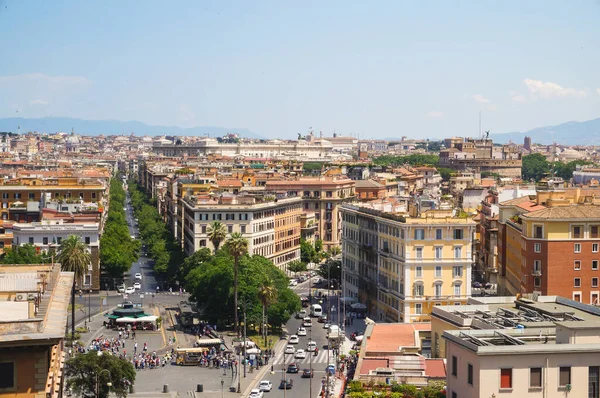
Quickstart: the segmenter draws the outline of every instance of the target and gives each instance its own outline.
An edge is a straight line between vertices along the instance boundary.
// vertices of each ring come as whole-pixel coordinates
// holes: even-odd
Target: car
[[[302,349],[298,349],[297,351],[296,349],[295,358],[298,359],[305,359],[307,354],[306,355],[306,351]]]
[[[487,282],[484,286],[485,289],[490,289],[494,286],[492,284],[488,282],[488,284]]]
[[[120,284],[122,285],[117,286],[117,291],[120,293],[125,293],[126,287],[124,284]]]
[[[296,314],[296,318],[298,319],[302,319],[308,316],[308,314],[306,310],[301,310]]]
[[[331,325],[330,323],[325,323],[323,326],[324,329],[329,329]]]
[[[479,282],[475,281],[474,283],[473,281],[472,287],[475,288],[482,288],[483,285]]]
[[[322,315],[318,318],[318,322],[321,323],[326,323],[328,319],[327,317],[328,316],[324,314]]]
[[[287,345],[285,349],[285,354],[295,354],[295,347],[291,345]]]
[[[301,377],[304,378],[312,378],[314,377],[314,373],[313,369],[303,369]]]
[[[258,387],[261,391],[266,392],[270,392],[272,389],[272,382],[267,380],[263,380],[259,383]]]
[[[138,273],[135,274],[134,278],[137,279],[142,280],[142,274],[138,272]]]
[[[296,286],[298,285],[298,281],[295,279],[291,279],[289,282],[289,286],[292,287],[292,286]]]
[[[306,336],[307,334],[307,330],[303,327],[299,327],[297,331],[297,335],[300,336]]]
[[[282,379],[279,386],[279,389],[291,389],[293,386],[293,380],[289,378],[287,379]]]
[[[305,317],[303,320],[302,326],[305,327],[312,327],[312,322],[310,318],[309,317]]]
[[[288,365],[286,372],[289,373],[297,373],[299,372],[299,368],[296,363],[292,363]]]
[[[289,344],[298,344],[299,342],[299,337],[296,335],[291,335],[289,339]]]
[[[249,398],[263,398],[263,392],[259,389],[252,389],[249,395]]]
[[[335,364],[330,364],[326,367],[325,371],[331,374],[335,374],[336,368]]]
[[[135,293],[135,288],[133,287],[128,287],[125,289],[125,293],[127,294],[131,294]]]
[[[139,282],[135,282],[133,285],[134,289],[136,290],[140,290],[141,288],[141,284]]]
[[[317,345],[316,342],[312,341],[309,341],[307,345],[307,351],[312,352],[313,352],[317,349]]]

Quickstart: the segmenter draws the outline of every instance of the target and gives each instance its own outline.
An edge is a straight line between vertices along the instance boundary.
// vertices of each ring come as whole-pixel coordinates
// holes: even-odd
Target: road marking
[[[279,365],[284,363],[283,356],[285,355],[285,364],[289,364],[293,362],[300,364],[308,364],[311,362],[311,358],[308,357],[308,355],[312,355],[312,363],[314,364],[323,363],[327,363],[327,356],[328,350],[321,350],[316,357],[311,353],[307,353],[307,357],[303,359],[298,359],[294,358],[292,354],[284,354],[277,356],[273,361],[273,365]],[[330,361],[335,358],[332,351],[329,351],[329,357]]]

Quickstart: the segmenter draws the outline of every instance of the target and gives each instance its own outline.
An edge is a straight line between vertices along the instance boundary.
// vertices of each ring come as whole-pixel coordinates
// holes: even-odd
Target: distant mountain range
[[[515,143],[522,144],[525,136],[531,137],[533,143],[542,144],[551,144],[554,142],[567,145],[600,145],[600,118],[581,122],[572,121],[553,126],[542,127],[533,129],[522,133],[517,132],[492,134],[490,136],[495,142],[504,143],[511,141]]]
[[[86,135],[128,135],[132,133],[139,135],[146,135],[205,136],[209,135],[213,137],[222,136],[228,133],[235,133],[247,138],[263,138],[262,136],[245,128],[232,128],[205,126],[199,126],[188,128],[183,128],[175,126],[155,126],[136,121],[98,120],[87,120],[63,117],[46,117],[44,118],[8,118],[0,119],[0,131],[16,133],[19,125],[22,132],[34,131],[52,133],[61,131],[68,132],[74,129],[76,133]]]

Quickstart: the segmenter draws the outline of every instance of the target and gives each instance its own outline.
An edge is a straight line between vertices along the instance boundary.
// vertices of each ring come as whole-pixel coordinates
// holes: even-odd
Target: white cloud
[[[491,102],[490,100],[484,97],[480,94],[476,94],[472,96],[472,97],[476,102],[482,104],[486,104]]]
[[[513,102],[518,103],[523,103],[527,102],[527,98],[523,95],[519,93],[514,91],[510,91],[509,94],[510,95]]]
[[[29,104],[32,105],[48,105],[48,101],[40,99],[36,99],[34,100],[30,100]]]
[[[435,111],[431,111],[427,113],[426,116],[430,118],[442,118],[444,116],[442,112]]]
[[[4,76],[0,76],[0,84],[5,83],[21,83],[28,82],[45,83],[53,86],[62,85],[87,85],[91,83],[87,78],[80,76],[52,76],[40,73],[32,73],[30,74],[25,74]]]
[[[583,90],[563,87],[556,83],[552,82],[545,82],[538,80],[528,79],[524,79],[524,82],[530,93],[535,98],[540,97],[546,99],[557,97],[563,97],[584,98],[588,94]]]

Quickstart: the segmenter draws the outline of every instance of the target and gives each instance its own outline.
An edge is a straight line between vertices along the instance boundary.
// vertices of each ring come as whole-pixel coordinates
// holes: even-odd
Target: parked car
[[[289,344],[298,344],[299,342],[299,337],[296,335],[291,335],[289,339]]]
[[[127,294],[131,294],[135,293],[135,288],[133,287],[128,287],[125,289],[125,293]]]
[[[295,347],[291,345],[287,345],[285,350],[285,354],[295,354]]]
[[[313,369],[303,369],[301,377],[304,378],[312,378],[314,377],[314,373]]]
[[[259,389],[252,389],[249,395],[249,398],[263,398],[263,392]]]
[[[295,358],[298,359],[305,359],[307,354],[306,355],[306,351],[302,349],[298,349],[295,354]]]
[[[292,363],[288,365],[286,373],[297,373],[299,372],[299,368],[296,363]]]
[[[279,389],[291,389],[293,386],[293,380],[290,378],[286,379],[282,379],[279,386]]]
[[[259,383],[258,387],[261,391],[266,392],[270,392],[272,389],[272,382],[267,380],[263,380]]]

